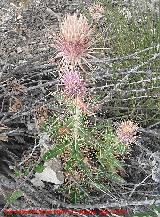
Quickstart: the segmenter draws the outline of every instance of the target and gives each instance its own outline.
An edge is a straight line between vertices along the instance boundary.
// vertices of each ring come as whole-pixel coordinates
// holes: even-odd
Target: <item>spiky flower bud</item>
[[[75,15],[67,15],[63,21],[60,25],[60,30],[59,34],[56,38],[54,45],[54,47],[58,50],[58,54],[57,57],[62,57],[62,59],[65,63],[73,65],[80,64],[81,60],[86,57],[85,56],[89,47],[90,47],[91,43],[91,30],[89,25],[85,16],[81,15],[78,18],[78,14],[73,14]]]
[[[79,73],[75,71],[69,70],[70,71],[66,71],[63,75],[62,74],[61,81],[64,86],[64,91],[65,95],[69,96],[70,97],[76,98],[77,97],[83,98],[85,96],[86,88],[85,82],[81,78]]]
[[[97,21],[101,18],[103,17],[105,11],[103,7],[99,4],[96,4],[92,5],[89,9],[90,14],[93,19],[93,20]]]
[[[120,141],[126,144],[130,144],[134,142],[135,142],[136,138],[136,134],[138,129],[138,125],[129,120],[127,121],[125,121],[120,124],[116,131],[118,137]]]

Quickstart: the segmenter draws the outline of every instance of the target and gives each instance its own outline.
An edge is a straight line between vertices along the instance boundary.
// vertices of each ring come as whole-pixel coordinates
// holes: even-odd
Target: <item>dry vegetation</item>
[[[94,209],[123,208],[128,210],[130,216],[141,216],[158,216],[160,200],[160,68],[160,21],[159,16],[160,6],[159,2],[146,0],[120,1],[103,0],[99,1],[57,0],[1,0],[0,7],[0,101],[0,209],[8,208],[19,209],[25,208],[30,209],[41,208],[48,209],[53,208]],[[66,71],[72,68],[63,55],[69,55],[72,49],[68,48],[67,52],[57,54],[57,49],[61,50],[65,31],[59,32],[59,23],[64,19],[65,15],[74,13],[83,14],[94,31],[92,44],[88,43],[88,36],[80,43],[85,43],[83,48],[86,53],[78,60],[72,56],[72,66],[81,71],[84,82],[77,75],[68,79],[63,73],[64,67]],[[66,97],[58,94],[63,93],[58,77],[62,75],[61,82],[66,85],[66,92],[73,95],[78,93],[87,92],[87,101],[74,101],[79,110],[74,111],[78,118],[78,123],[75,116],[71,117],[69,111],[75,110],[69,99],[65,105]],[[74,143],[74,149],[65,149],[67,143],[73,141],[78,134],[85,145],[79,148]],[[72,78],[74,85],[80,85],[71,90],[69,82]],[[92,136],[103,143],[93,145],[94,141]],[[110,152],[108,151],[113,143],[119,144]],[[52,181],[47,173],[53,173],[52,176],[58,176]],[[89,8],[97,1],[100,5],[95,8]],[[97,154],[104,151],[106,155],[102,158]],[[83,153],[83,164],[81,164],[82,156],[75,153]],[[54,149],[49,148],[54,144],[58,145]],[[86,27],[80,31],[91,31]],[[81,89],[81,85],[86,82],[86,86]],[[100,176],[95,178],[95,174],[99,173],[100,169]],[[46,163],[47,159],[51,159],[50,164]],[[61,37],[57,41],[57,32]],[[75,137],[69,137],[72,131]],[[67,34],[67,40],[71,39]],[[79,167],[75,167],[75,161]],[[102,168],[98,169],[101,163]],[[78,55],[80,51],[78,46]]]

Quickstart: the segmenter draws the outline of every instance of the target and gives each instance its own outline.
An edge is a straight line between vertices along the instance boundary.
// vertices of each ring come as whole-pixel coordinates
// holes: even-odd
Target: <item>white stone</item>
[[[18,47],[17,49],[17,53],[21,53],[23,51],[21,47]]]
[[[44,181],[56,184],[57,185],[63,184],[63,183],[62,179],[61,181],[57,178],[56,174],[57,173],[50,168],[51,167],[46,167],[43,171],[42,173],[35,173],[35,177],[37,180]]]

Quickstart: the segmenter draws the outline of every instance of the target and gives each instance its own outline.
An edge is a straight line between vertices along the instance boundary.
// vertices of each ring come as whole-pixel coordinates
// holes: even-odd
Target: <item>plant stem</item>
[[[75,143],[74,141],[75,147],[75,152],[77,149],[77,143],[78,135],[79,121],[79,117],[80,111],[77,105],[76,107],[74,119],[74,139]]]

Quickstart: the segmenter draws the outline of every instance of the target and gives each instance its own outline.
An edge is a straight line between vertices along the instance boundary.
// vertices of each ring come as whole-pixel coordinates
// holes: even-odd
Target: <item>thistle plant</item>
[[[87,18],[82,15],[79,16],[75,14],[73,15],[67,15],[60,25],[60,31],[55,40],[54,45],[58,52],[57,57],[62,57],[63,68],[62,66],[59,81],[61,87],[62,87],[58,94],[65,105],[65,110],[63,114],[55,113],[52,118],[43,125],[42,131],[47,133],[51,139],[54,145],[52,146],[44,153],[42,158],[44,163],[40,168],[45,169],[45,162],[55,158],[57,158],[61,161],[65,178],[63,189],[63,191],[70,192],[69,195],[76,195],[80,185],[82,189],[86,189],[82,198],[89,195],[89,193],[95,190],[105,192],[107,190],[109,182],[124,182],[121,172],[123,171],[123,160],[129,152],[129,144],[135,142],[138,126],[131,121],[125,121],[121,123],[117,129],[114,129],[110,122],[107,120],[102,123],[96,119],[96,114],[90,110],[87,104],[88,96],[87,82],[82,78],[81,67],[75,67],[81,64],[89,55],[89,48],[92,43],[91,37],[92,31],[88,23]],[[102,16],[103,8],[99,5],[94,5],[94,8],[90,8],[90,12],[94,15],[93,19],[98,19]],[[97,8],[99,15],[93,14]],[[73,202],[78,202],[77,199]]]
[[[87,188],[89,193],[94,189],[105,192],[107,189],[106,184],[112,181],[116,181],[122,182],[124,181],[120,174],[123,169],[123,162],[119,160],[125,157],[129,150],[128,144],[134,142],[136,137],[135,137],[138,127],[131,121],[122,122],[116,131],[108,121],[101,123],[96,121],[95,113],[91,111],[87,105],[88,91],[86,81],[82,78],[81,71],[77,70],[76,66],[81,64],[82,60],[87,57],[89,48],[91,44],[91,30],[87,20],[82,14],[78,17],[75,13],[74,15],[67,15],[64,20],[60,25],[60,31],[55,41],[55,47],[58,52],[57,56],[62,57],[63,67],[61,71],[59,79],[62,86],[62,91],[58,93],[66,106],[65,114],[62,115],[56,114],[44,125],[43,129],[50,137],[53,141],[54,146],[43,155],[43,160],[47,161],[57,157],[62,162],[65,179],[63,190],[70,192],[70,197],[72,193],[77,194],[78,187],[76,183],[85,189]],[[102,12],[102,8],[97,6],[101,12]],[[73,67],[68,67],[70,65]]]

